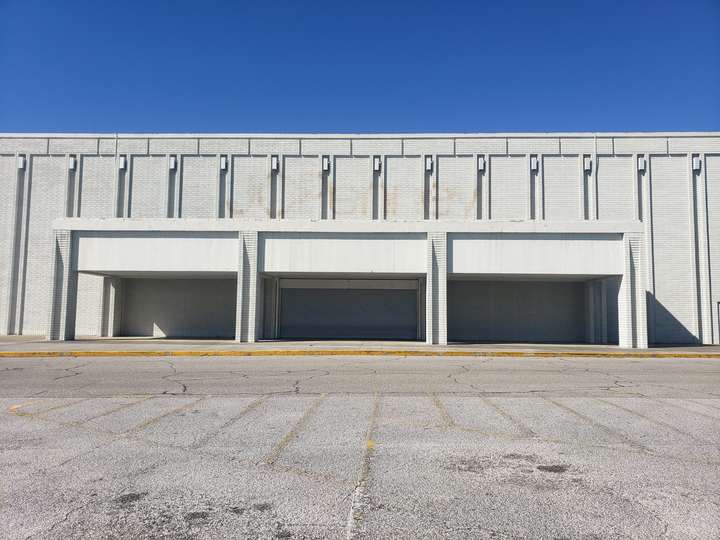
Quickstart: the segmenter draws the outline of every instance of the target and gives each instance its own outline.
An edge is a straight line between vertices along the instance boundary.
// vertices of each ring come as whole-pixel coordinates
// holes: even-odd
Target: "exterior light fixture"
[[[643,172],[645,172],[646,168],[646,159],[642,156],[638,156],[637,163],[637,167],[638,171]]]
[[[591,172],[592,168],[592,160],[591,158],[586,156],[587,157],[584,157],[583,167],[585,172]]]
[[[170,156],[169,161],[169,169],[171,170],[175,170],[177,166],[177,160],[175,156]]]
[[[532,172],[537,172],[538,170],[539,165],[538,164],[538,160],[537,156],[531,156],[530,159],[530,168]]]
[[[699,156],[693,156],[692,161],[692,168],[694,172],[699,172],[701,169],[701,160]]]
[[[279,168],[279,165],[278,156],[273,155],[275,156],[271,156],[271,169],[273,172],[277,172]]]
[[[76,158],[73,156],[69,156],[67,164],[68,164],[68,170],[72,171],[76,169]]]
[[[117,161],[117,166],[119,170],[124,170],[126,167],[126,157],[124,156],[118,156]]]
[[[484,156],[478,156],[477,161],[477,170],[483,172],[485,169],[485,160]]]
[[[426,172],[432,172],[433,168],[433,158],[430,156],[426,156],[425,161],[425,168]]]
[[[17,158],[17,166],[18,170],[24,170],[26,166],[26,159],[24,155],[19,155]]]
[[[227,170],[227,156],[221,156],[220,159],[220,169],[224,171]]]
[[[322,160],[322,170],[327,173],[330,169],[330,162],[329,157],[323,155]]]
[[[377,156],[373,158],[373,171],[375,172],[379,172],[381,171],[382,161],[380,157]]]

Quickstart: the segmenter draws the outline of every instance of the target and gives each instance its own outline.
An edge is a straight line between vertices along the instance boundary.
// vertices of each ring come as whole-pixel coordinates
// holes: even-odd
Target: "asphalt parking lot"
[[[0,358],[0,528],[2,538],[720,538],[720,359],[583,358],[267,357],[89,358]]]

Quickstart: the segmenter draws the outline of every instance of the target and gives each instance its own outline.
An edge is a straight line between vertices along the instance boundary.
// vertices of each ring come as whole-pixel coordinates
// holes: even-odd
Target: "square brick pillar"
[[[237,286],[236,321],[236,341],[252,343],[256,341],[256,311],[258,292],[257,282],[258,266],[257,254],[258,246],[258,232],[239,232],[239,250]]]
[[[648,348],[647,325],[646,288],[646,267],[644,238],[642,234],[630,234],[626,233],[623,237],[624,269],[619,291],[618,302],[619,346],[625,348]]]
[[[52,281],[50,285],[50,315],[46,337],[50,340],[72,340],[75,336],[75,327],[78,279],[73,260],[73,241],[72,232],[68,230],[56,230],[54,236],[52,262]]]
[[[437,233],[433,232],[427,234],[427,268],[426,291],[426,343],[431,344],[447,345],[447,233]]]

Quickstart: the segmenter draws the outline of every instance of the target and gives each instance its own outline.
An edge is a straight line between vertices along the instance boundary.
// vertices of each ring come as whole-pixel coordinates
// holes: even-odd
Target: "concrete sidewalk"
[[[613,345],[563,344],[478,343],[453,343],[446,346],[428,345],[424,342],[410,341],[263,341],[251,344],[242,343],[232,340],[210,340],[123,338],[79,338],[74,341],[49,341],[41,336],[1,336],[0,341],[0,357],[55,356],[287,356],[344,355],[348,356],[367,355],[398,356],[474,356],[545,357],[549,356],[691,358],[720,358],[720,346],[697,346],[655,347],[648,349],[624,349]]]

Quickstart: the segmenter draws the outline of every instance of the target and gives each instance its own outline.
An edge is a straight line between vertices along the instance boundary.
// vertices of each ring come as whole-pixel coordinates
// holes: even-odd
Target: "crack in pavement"
[[[64,368],[63,371],[71,373],[52,379],[54,382],[60,380],[75,377],[82,373],[79,371],[74,371],[89,364],[87,362],[76,365],[78,366],[72,366],[68,368]]]
[[[87,500],[85,503],[77,507],[68,510],[62,518],[51,525],[48,529],[39,531],[31,534],[25,537],[25,540],[30,540],[42,534],[48,534],[54,531],[58,527],[64,523],[68,521],[71,515],[84,509],[92,502]]]
[[[176,384],[181,387],[181,392],[171,392],[167,390],[163,391],[162,394],[167,395],[181,395],[187,393],[187,385],[180,381],[169,378],[176,376],[178,373],[177,369],[173,362],[166,360],[161,361],[172,369],[173,373],[165,376],[161,377],[161,381],[162,380]]]

